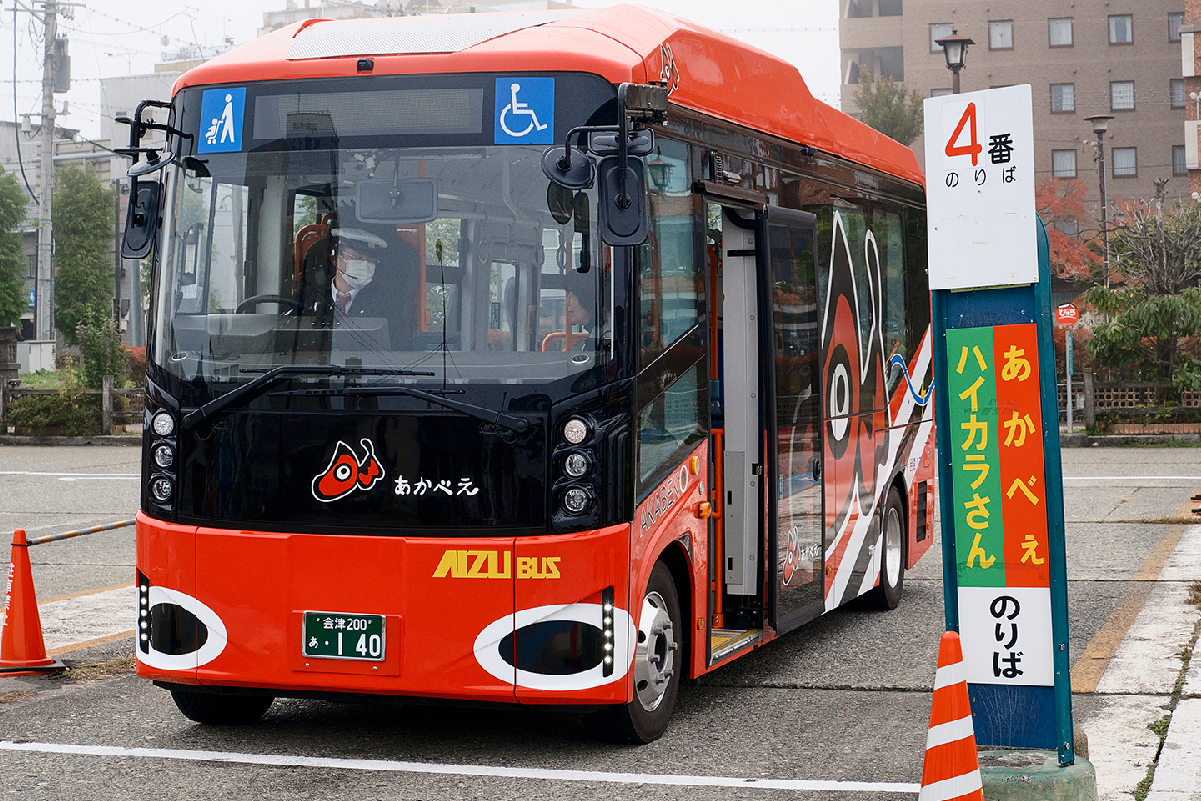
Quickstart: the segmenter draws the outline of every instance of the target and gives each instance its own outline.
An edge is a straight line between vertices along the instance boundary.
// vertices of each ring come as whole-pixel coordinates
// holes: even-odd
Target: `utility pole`
[[[57,36],[57,0],[44,0],[44,54],[42,87],[43,97],[39,149],[40,165],[38,250],[35,308],[36,336],[39,340],[53,339],[53,324],[51,306],[53,281],[52,276],[52,245],[53,237],[51,200],[55,177],[54,160],[54,138],[56,113],[54,103],[54,47]]]

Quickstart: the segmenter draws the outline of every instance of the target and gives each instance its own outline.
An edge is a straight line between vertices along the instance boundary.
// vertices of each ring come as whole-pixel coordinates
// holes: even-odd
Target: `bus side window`
[[[661,480],[664,470],[674,467],[707,435],[708,380],[705,360],[696,363],[675,382],[640,409],[639,416],[638,456],[639,498]]]
[[[903,371],[890,365],[893,356],[900,355],[907,365],[913,354],[910,344],[906,324],[906,257],[901,215],[893,211],[884,211],[877,209],[872,217],[872,229],[878,251],[883,287],[883,301],[884,311],[882,324],[887,392],[890,396],[903,379]]]
[[[700,197],[691,193],[687,146],[660,138],[659,149],[649,164],[649,236],[639,253],[640,339],[641,365],[647,365],[696,324],[700,315],[703,270],[696,263],[696,230],[703,213]]]

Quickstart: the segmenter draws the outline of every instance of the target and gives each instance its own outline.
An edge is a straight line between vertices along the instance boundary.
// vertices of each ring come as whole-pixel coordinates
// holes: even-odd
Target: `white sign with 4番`
[[[924,100],[925,152],[929,254],[929,285],[931,289],[963,289],[1037,283],[1038,271],[1032,103],[1029,84],[962,94],[935,97]]]

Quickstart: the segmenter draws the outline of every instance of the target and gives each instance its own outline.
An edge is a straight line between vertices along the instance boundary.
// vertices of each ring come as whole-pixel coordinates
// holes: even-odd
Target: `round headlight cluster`
[[[156,439],[150,444],[149,467],[152,472],[147,487],[150,502],[162,506],[169,507],[173,505],[178,467],[177,446],[177,436],[178,428],[176,418],[170,411],[164,409],[154,412],[150,418],[150,429]]]
[[[560,471],[559,484],[556,490],[559,494],[561,512],[570,517],[588,514],[595,505],[598,494],[595,473],[597,463],[596,444],[599,440],[595,425],[589,418],[577,415],[569,418],[561,426],[562,439],[559,443],[555,459]]]

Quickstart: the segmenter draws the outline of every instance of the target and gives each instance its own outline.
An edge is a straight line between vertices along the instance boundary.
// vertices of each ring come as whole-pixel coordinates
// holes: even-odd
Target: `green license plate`
[[[304,615],[303,634],[303,655],[310,657],[379,661],[383,661],[385,657],[385,618],[381,615],[305,611]]]

